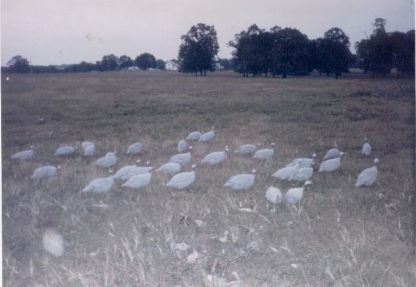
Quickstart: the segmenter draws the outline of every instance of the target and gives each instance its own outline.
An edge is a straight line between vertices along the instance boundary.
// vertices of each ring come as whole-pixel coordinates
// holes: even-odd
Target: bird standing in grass
[[[285,197],[286,203],[290,205],[294,205],[298,203],[302,199],[307,186],[313,183],[310,181],[306,181],[303,186],[303,187],[296,188],[292,188],[287,191]]]
[[[344,153],[342,152],[340,152],[339,157],[328,159],[324,161],[320,164],[319,172],[332,172],[336,170],[340,167],[341,162],[341,158]]]
[[[274,173],[273,172],[272,176],[281,180],[289,180],[296,172],[299,168],[299,162],[295,165],[287,166],[278,170]]]
[[[184,165],[190,162],[192,157],[191,153],[190,151],[186,153],[180,153],[172,156],[169,160],[169,162],[172,162],[177,163],[183,166]],[[190,150],[192,150],[192,146],[190,146],[189,149]]]
[[[253,169],[251,174],[241,174],[233,176],[231,176],[223,186],[226,187],[231,187],[231,189],[236,190],[245,190],[249,188],[254,184],[255,180],[255,175],[256,171],[257,170]]]
[[[93,142],[85,141],[83,142],[82,142],[81,146],[84,152],[84,156],[93,156],[95,152],[95,144]]]
[[[114,181],[114,180],[113,176],[111,176],[104,178],[100,178],[92,180],[83,190],[82,188],[82,192],[104,193],[106,193],[110,191],[113,185]]]
[[[369,156],[370,155],[372,151],[372,147],[371,146],[368,142],[367,137],[364,138],[364,143],[362,147],[361,154],[365,156]]]
[[[227,154],[229,150],[227,146],[226,146],[224,150],[225,151],[221,151],[215,152],[210,153],[203,158],[201,162],[203,164],[212,165],[216,165],[222,162],[227,159]]]
[[[275,188],[277,187],[270,186],[267,190],[265,195],[267,200],[272,203],[274,204],[278,204],[281,203],[282,198],[282,194],[280,190],[281,189]]]
[[[325,154],[324,160],[325,160],[338,157],[340,156],[340,149],[339,151],[337,143],[335,140],[334,144],[334,148],[331,149],[327,151],[326,156]]]
[[[126,187],[133,189],[139,189],[145,187],[150,183],[152,174],[149,172],[147,173],[146,173],[135,175],[131,177],[121,186]]]
[[[257,149],[257,146],[253,144],[243,144],[245,145],[241,145],[236,149],[234,151],[235,154],[243,155],[247,155],[255,153]]]
[[[36,169],[32,175],[31,178],[37,181],[44,178],[52,177],[57,175],[57,170],[60,169],[60,166],[54,167],[56,166],[46,165],[48,166],[43,166]]]
[[[75,148],[69,145],[65,145],[60,147],[56,150],[55,155],[62,156],[70,156],[74,154],[75,152]]]
[[[186,151],[187,151],[188,147],[188,145],[186,141],[184,140],[180,140],[178,143],[177,147],[177,151],[180,153],[182,153]]]
[[[173,176],[169,181],[166,186],[171,187],[178,190],[184,189],[190,186],[194,183],[196,175],[195,176],[195,171],[196,165],[192,165],[192,171],[179,173]]]
[[[177,173],[181,170],[181,166],[179,163],[173,162],[168,162],[159,167],[156,171],[161,172],[167,174],[172,174],[170,175]]]
[[[201,132],[197,131],[192,131],[194,132],[189,133],[187,137],[186,136],[186,140],[194,141],[198,141],[199,140],[201,136]]]
[[[143,145],[140,143],[136,142],[136,143],[131,144],[128,148],[126,152],[127,155],[136,155],[142,152],[143,148]]]
[[[293,160],[293,161],[286,165],[287,167],[290,166],[298,165],[300,167],[298,168],[307,167],[312,167],[315,163],[314,158],[316,157],[316,153],[313,153],[312,156],[312,158],[307,158],[305,157],[301,158],[297,158]]]
[[[270,148],[268,148],[257,150],[253,156],[254,159],[265,160],[266,160],[272,157],[274,153],[274,151],[275,143],[271,143]]]
[[[34,152],[32,149],[27,150],[21,151],[16,153],[11,156],[11,159],[20,160],[29,160],[33,158]]]
[[[212,125],[212,130],[201,135],[198,141],[201,142],[208,142],[214,139],[215,137],[214,125],[213,127]]]
[[[377,165],[379,161],[378,158],[375,158],[374,160],[374,164],[372,167],[364,169],[359,175],[356,182],[355,186],[357,187],[364,186],[370,186],[374,184],[376,182],[378,174],[378,170]]]
[[[106,155],[96,160],[93,164],[99,167],[103,168],[107,168],[112,166],[116,164],[117,163],[117,159],[116,152],[108,152]]]
[[[308,180],[312,177],[313,173],[313,168],[311,167],[301,167],[303,168],[298,168],[292,175],[289,179],[289,181],[293,181],[304,182]]]

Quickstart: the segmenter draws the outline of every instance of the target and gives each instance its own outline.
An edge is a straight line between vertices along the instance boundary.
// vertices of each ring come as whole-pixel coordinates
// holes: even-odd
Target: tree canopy
[[[356,43],[355,47],[356,47],[359,64],[364,70],[371,73],[373,77],[377,74],[386,75],[394,68],[398,70],[398,75],[402,75],[408,72],[414,72],[415,50],[415,31],[411,30],[406,33],[400,32],[387,33],[385,28],[386,20],[378,17],[373,24],[374,28],[373,32],[368,39],[364,39]]]
[[[29,61],[25,58],[19,55],[12,57],[7,63],[8,70],[9,72],[20,73],[25,73],[30,72],[30,66]]]
[[[147,70],[150,68],[156,68],[156,60],[155,56],[149,53],[144,53],[136,57],[135,62],[138,67],[143,70]]]
[[[178,58],[181,72],[193,72],[196,76],[198,72],[202,75],[206,76],[206,71],[211,71],[215,69],[215,63],[219,48],[215,27],[200,23],[195,26],[192,26],[188,33],[181,37],[182,43],[180,46]]]
[[[116,56],[112,54],[108,55],[103,56],[102,60],[98,63],[100,71],[113,71],[118,69],[119,67],[119,58]]]

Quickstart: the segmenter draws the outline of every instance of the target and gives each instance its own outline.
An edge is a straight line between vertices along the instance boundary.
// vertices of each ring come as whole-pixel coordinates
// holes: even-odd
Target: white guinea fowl
[[[312,183],[311,181],[306,181],[302,187],[294,188],[289,189],[286,193],[285,196],[286,203],[290,205],[294,205],[298,203],[301,199],[302,200],[306,187]]]
[[[198,141],[201,142],[207,142],[212,140],[216,137],[215,136],[214,126],[213,126],[211,131],[205,133],[201,135]]]
[[[156,171],[171,175],[177,173],[181,170],[181,166],[179,163],[173,162],[168,162],[159,167]]]
[[[178,143],[177,147],[177,151],[181,153],[182,153],[188,150],[188,145],[186,141],[184,140],[180,140]]]
[[[341,152],[340,151],[338,148],[333,148],[329,150],[328,150],[325,156],[324,155],[324,160],[335,158],[339,157]]]
[[[265,160],[266,160],[272,157],[274,153],[274,149],[275,145],[276,144],[272,143],[269,148],[257,150],[253,156],[254,159]]]
[[[93,164],[99,167],[103,168],[107,168],[112,166],[116,164],[117,162],[117,157],[115,152],[108,152],[105,156],[101,157],[94,162]]]
[[[316,157],[316,153],[313,153],[312,158],[305,158],[307,157],[297,158],[293,160],[293,161],[286,165],[287,166],[293,166],[297,165],[301,168],[306,167],[312,167],[315,163],[315,162],[314,158]]]
[[[199,140],[201,136],[201,132],[197,131],[192,131],[194,132],[189,133],[187,137],[186,136],[186,140],[194,141],[198,141]]]
[[[127,180],[134,176],[142,174],[151,172],[153,169],[153,167],[149,166],[136,166],[132,168],[125,174],[125,175],[121,177],[121,180]]]
[[[55,155],[62,156],[69,156],[74,154],[75,152],[75,148],[69,145],[65,145],[60,147],[56,150]]]
[[[11,156],[11,159],[20,160],[28,160],[32,159],[34,155],[34,151],[30,149],[28,150],[21,151],[16,153]]]
[[[236,149],[234,151],[235,154],[243,155],[247,155],[255,153],[257,149],[257,146],[253,144],[243,144],[245,145],[241,145]]]
[[[274,173],[273,172],[272,176],[281,180],[289,180],[293,175],[299,168],[299,164],[295,165],[287,166],[278,170]]]
[[[145,187],[150,183],[152,174],[149,172],[147,173],[146,173],[135,175],[131,177],[121,186],[126,187],[133,189],[139,189]]]
[[[82,192],[104,193],[106,193],[110,191],[114,183],[113,175],[108,177],[95,179],[90,182],[83,190],[82,188]]]
[[[234,190],[244,190],[249,188],[254,184],[255,180],[255,174],[256,170],[253,169],[252,174],[238,174],[240,175],[231,176],[223,186],[226,187],[230,187]]]
[[[152,171],[153,167],[149,166],[150,162],[148,161],[146,162],[147,166],[128,165],[121,168],[114,174],[114,179],[119,180],[127,180],[133,176],[141,174],[148,173]]]
[[[126,152],[126,154],[131,155],[136,155],[142,152],[143,148],[143,145],[140,143],[136,142],[136,143],[131,144],[128,148]]]
[[[93,156],[95,152],[95,144],[91,142],[87,141],[85,141],[81,143],[81,148],[82,148],[84,152],[84,156]]]
[[[364,169],[359,175],[356,182],[355,186],[357,187],[364,186],[370,186],[374,184],[376,182],[378,174],[378,172],[377,165],[379,161],[377,158],[374,160],[374,164],[372,167]]]
[[[43,178],[52,177],[57,175],[57,171],[60,167],[61,166],[55,167],[56,166],[46,165],[48,166],[43,166],[36,169],[32,175],[31,178],[35,180],[39,180]]]
[[[185,189],[186,188],[190,186],[194,183],[196,175],[195,174],[195,170],[196,166],[192,164],[192,171],[179,173],[173,176],[166,185],[167,187],[171,187],[177,190]]]
[[[282,194],[280,190],[281,189],[275,188],[277,187],[270,186],[267,190],[265,196],[268,201],[274,204],[278,204],[281,203],[282,198]]]
[[[226,146],[224,150],[224,151],[213,152],[208,154],[202,159],[201,163],[203,164],[212,165],[216,165],[222,162],[227,159],[228,147]]]
[[[187,152],[185,153],[180,153],[172,156],[169,160],[169,162],[172,162],[177,163],[183,166],[184,165],[190,162],[192,157],[191,154],[191,152]],[[190,146],[189,149],[192,150],[192,146]]]
[[[319,172],[332,172],[337,170],[340,166],[341,162],[341,158],[344,153],[342,152],[340,152],[339,157],[328,159],[322,162],[321,162],[319,170]]]
[[[301,167],[296,170],[289,179],[290,181],[294,181],[303,182],[308,180],[312,177],[313,173],[313,168],[311,167]]]
[[[64,249],[64,240],[61,234],[55,230],[53,229],[47,228],[49,229],[46,229],[44,234],[42,237],[43,246],[45,250],[46,251],[51,254],[57,257],[59,257],[63,255],[65,250]]]
[[[364,141],[365,141],[362,147],[361,154],[365,156],[369,156],[370,155],[372,151],[372,147],[371,146],[368,142],[367,138],[365,137]]]

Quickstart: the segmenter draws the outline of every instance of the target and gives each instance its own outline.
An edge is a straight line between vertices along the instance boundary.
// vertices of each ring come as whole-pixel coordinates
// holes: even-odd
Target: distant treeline
[[[322,38],[310,40],[297,29],[274,27],[267,31],[261,29],[255,25],[250,26],[247,30],[235,35],[235,40],[228,44],[234,48],[233,59],[235,70],[245,76],[250,75],[254,76],[262,74],[266,76],[269,74],[273,76],[281,75],[285,78],[288,74],[297,75],[306,75],[314,70],[328,75],[333,74],[337,78],[344,72],[348,72],[349,68],[354,67],[361,68],[366,72],[370,72],[373,76],[378,73],[385,75],[394,68],[402,75],[408,72],[414,73],[415,49],[415,31],[387,33],[385,29],[385,19],[377,18],[374,23],[374,31],[368,39],[363,39],[355,44],[357,54],[352,54],[349,49],[350,45],[349,38],[341,29],[335,27],[328,30]]]
[[[27,59],[21,56],[15,56],[8,62],[7,67],[2,67],[2,72],[27,73],[52,73],[75,72],[108,71],[126,70],[133,67],[144,70],[154,69],[165,70],[166,62],[160,59],[156,60],[155,56],[149,53],[143,53],[135,58],[134,60],[125,55],[118,57],[112,54],[103,56],[103,58],[95,63],[89,63],[84,61],[78,64],[62,65],[50,65],[46,66],[36,65],[31,65]]]
[[[254,25],[236,35],[234,40],[229,42],[229,46],[234,48],[231,59],[221,59],[217,57],[219,49],[215,27],[200,23],[192,27],[186,34],[181,37],[182,43],[179,48],[178,59],[170,61],[182,72],[190,72],[198,75],[205,76],[207,71],[212,71],[220,69],[233,70],[246,77],[262,75],[274,77],[280,75],[285,78],[289,75],[307,75],[314,70],[327,75],[333,75],[337,78],[343,73],[349,72],[349,68],[360,68],[366,73],[386,75],[395,69],[398,75],[413,74],[415,66],[415,29],[407,32],[385,32],[386,19],[376,18],[373,24],[374,30],[370,36],[355,43],[356,54],[351,54],[349,38],[341,28],[334,27],[325,32],[322,38],[312,40],[295,28],[283,28],[276,26],[267,31]],[[126,70],[135,67],[145,70],[152,69],[164,70],[166,63],[162,59],[157,60],[152,54],[145,53],[138,56],[133,60],[127,56],[107,55],[95,63],[82,62],[78,64],[59,66],[33,66],[23,56],[15,56],[8,62],[7,67],[2,67],[2,72],[35,73],[77,72]]]

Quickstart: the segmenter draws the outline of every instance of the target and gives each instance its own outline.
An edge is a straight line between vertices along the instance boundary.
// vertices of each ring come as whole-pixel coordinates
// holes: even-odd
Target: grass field
[[[2,75],[3,233],[3,286],[414,286],[416,279],[416,264],[412,246],[412,198],[414,187],[415,92],[413,79],[389,79],[302,77],[285,79],[253,78],[246,79],[231,73],[214,73],[205,78],[173,73],[104,73],[39,75],[13,75],[7,83]],[[116,169],[139,159],[151,161],[154,168],[166,162],[176,151],[176,143],[193,130],[209,130],[214,125],[218,135],[210,144],[193,144],[193,163],[198,163],[205,154],[229,146],[231,150],[242,143],[276,143],[275,156],[265,163],[230,154],[228,161],[216,168],[198,167],[196,183],[187,191],[174,191],[166,188],[167,177],[153,172],[151,186],[139,191],[125,190],[118,184],[105,196],[79,192],[91,179],[108,175],[107,171],[94,167],[91,162],[108,151],[118,150],[119,161]],[[295,207],[269,205],[264,196],[267,188],[272,184],[283,191],[300,184],[288,184],[272,178],[271,174],[297,156],[309,156],[316,151],[318,164],[335,141],[345,153],[340,170],[330,174],[315,174],[302,202]],[[56,158],[53,151],[62,144],[80,145],[83,140],[95,141],[98,155],[90,160],[79,155],[66,159]],[[241,193],[221,187],[229,176],[257,168],[256,184],[249,190]],[[46,228],[55,228],[65,239],[65,254],[57,258],[45,252],[42,246],[42,235]],[[375,187],[355,188],[353,183],[361,170],[372,165],[374,156],[379,157],[379,177]],[[62,165],[57,177],[34,184],[29,177],[35,168],[46,164]],[[35,151],[34,159],[27,162],[11,161],[11,155],[32,145]],[[128,157],[124,155],[128,145],[138,140],[146,146],[141,157]],[[373,156],[363,159],[359,153],[365,135],[373,146]],[[187,256],[198,254],[198,259],[189,261]]]

